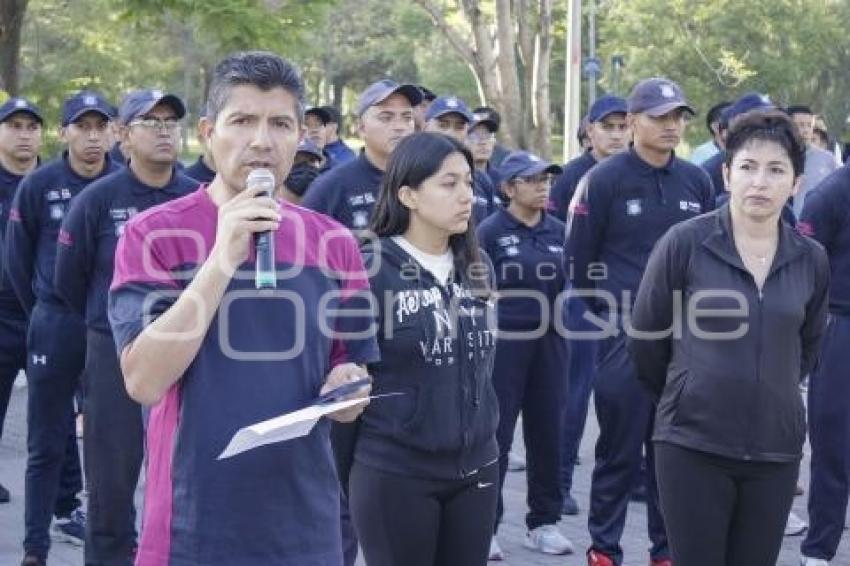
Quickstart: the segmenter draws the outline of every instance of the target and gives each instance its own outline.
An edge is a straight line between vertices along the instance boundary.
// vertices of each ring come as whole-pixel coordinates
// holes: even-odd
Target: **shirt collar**
[[[676,156],[674,151],[673,151],[667,163],[661,167],[656,167],[643,160],[637,153],[632,143],[629,147],[628,153],[630,161],[635,165],[642,174],[671,173],[676,166]]]

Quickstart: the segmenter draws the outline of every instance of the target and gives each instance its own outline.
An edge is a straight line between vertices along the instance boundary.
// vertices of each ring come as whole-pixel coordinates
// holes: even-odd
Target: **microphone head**
[[[265,191],[270,195],[274,192],[275,186],[275,178],[273,173],[269,169],[263,168],[258,168],[250,171],[250,172],[246,180],[246,189],[261,189]]]

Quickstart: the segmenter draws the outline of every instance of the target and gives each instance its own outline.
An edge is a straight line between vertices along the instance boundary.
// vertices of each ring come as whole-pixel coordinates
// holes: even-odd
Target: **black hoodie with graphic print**
[[[373,395],[398,392],[403,394],[379,399],[368,405],[360,420],[354,459],[362,464],[382,470],[411,476],[438,479],[454,479],[467,476],[499,458],[495,434],[498,421],[498,404],[491,381],[495,348],[495,319],[492,303],[476,294],[466,277],[456,273],[445,287],[390,238],[382,238],[379,245],[367,244],[362,251],[369,270],[371,291],[376,299],[376,315],[381,362],[368,365],[373,379]]]

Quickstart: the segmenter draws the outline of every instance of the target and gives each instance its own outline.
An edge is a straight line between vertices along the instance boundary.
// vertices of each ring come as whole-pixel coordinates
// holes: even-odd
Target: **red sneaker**
[[[588,566],[615,566],[615,563],[613,559],[594,549],[590,549],[587,554],[588,562]]]
[[[671,559],[667,558],[663,559],[651,559],[650,562],[650,566],[673,566],[673,563]]]

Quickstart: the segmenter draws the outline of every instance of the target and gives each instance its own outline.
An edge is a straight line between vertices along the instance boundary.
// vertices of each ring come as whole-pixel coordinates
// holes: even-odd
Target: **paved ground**
[[[500,532],[500,540],[507,559],[503,563],[512,566],[582,565],[582,555],[589,542],[586,530],[586,511],[589,489],[589,480],[592,464],[593,445],[597,432],[595,418],[591,415],[581,449],[582,464],[577,468],[575,480],[575,494],[583,511],[580,516],[563,520],[560,525],[564,533],[575,543],[577,555],[562,557],[547,557],[523,549],[521,542],[524,532],[525,494],[524,473],[511,473],[506,484],[506,521]],[[23,534],[23,476],[25,465],[25,405],[26,391],[20,378],[12,398],[3,439],[0,443],[0,482],[11,489],[13,498],[10,504],[0,506],[0,566],[14,566],[20,559],[20,546]],[[645,535],[645,507],[632,503],[624,537],[625,566],[645,566],[648,560],[647,553],[648,544]],[[82,564],[82,550],[63,543],[56,543],[51,551],[50,566],[78,566]],[[800,537],[785,538],[778,565],[783,566],[796,566],[798,562]],[[850,566],[850,535],[846,535],[833,565]],[[794,509],[805,518],[805,496],[796,499]],[[808,459],[802,469],[803,485],[808,485]]]

